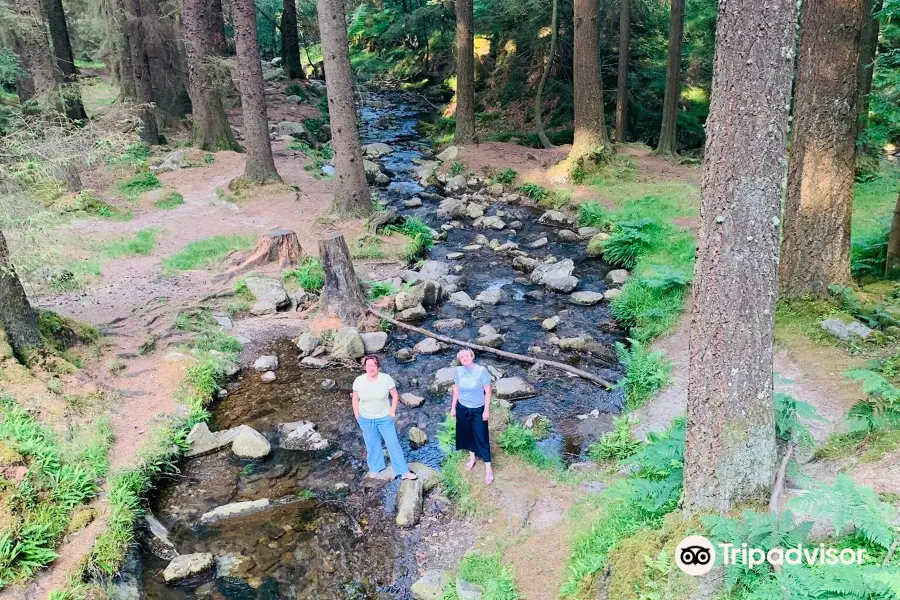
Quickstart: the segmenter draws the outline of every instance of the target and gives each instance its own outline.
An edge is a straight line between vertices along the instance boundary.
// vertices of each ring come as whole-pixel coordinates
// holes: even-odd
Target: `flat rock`
[[[625,284],[629,278],[630,274],[627,270],[623,269],[613,269],[606,275],[605,280],[609,283],[616,286],[620,286]]]
[[[498,380],[495,385],[495,394],[498,399],[512,401],[533,397],[537,395],[536,389],[523,379],[519,377],[506,377]]]
[[[575,289],[579,281],[576,277],[572,276],[574,269],[574,263],[570,258],[556,263],[542,263],[537,265],[531,273],[531,279],[532,283],[544,286],[555,291],[567,293]]]
[[[363,342],[365,354],[371,354],[379,352],[384,348],[387,342],[388,336],[387,332],[370,332],[361,334],[361,337]]]
[[[432,325],[433,328],[438,331],[449,331],[464,329],[467,323],[461,319],[443,319],[435,321]]]
[[[452,177],[446,182],[445,186],[445,190],[449,193],[464,191],[466,190],[468,186],[466,178],[464,175],[460,174]]]
[[[449,146],[437,155],[436,154],[436,159],[442,162],[450,161],[455,160],[458,156],[459,150],[457,146]]]
[[[267,510],[271,504],[269,499],[258,499],[260,500],[238,502],[220,506],[202,515],[200,519],[201,523],[206,524],[211,524],[222,520],[239,517]]]
[[[341,359],[357,359],[362,357],[366,354],[365,347],[361,334],[355,327],[343,327],[336,332],[332,344],[331,354],[334,358]]]
[[[853,321],[850,323],[845,323],[837,319],[826,319],[821,322],[821,327],[827,332],[833,336],[845,341],[853,339],[866,339],[871,335],[872,330],[857,321]]]
[[[408,465],[411,471],[415,473],[423,482],[423,491],[427,493],[437,487],[441,481],[441,476],[439,472],[424,464],[417,462],[413,462]]]
[[[477,251],[481,249],[483,247],[479,244],[471,244],[466,246],[465,246],[461,249],[469,252],[473,251]]]
[[[538,260],[528,257],[516,256],[512,262],[513,267],[518,270],[528,273],[532,272],[539,264]]]
[[[414,527],[418,522],[422,513],[424,487],[422,478],[418,478],[413,480],[402,480],[398,492],[396,524],[401,527]]]
[[[400,401],[405,405],[411,407],[417,407],[421,406],[424,402],[424,397],[411,393],[407,392],[400,395]]]
[[[274,371],[267,371],[260,376],[260,381],[263,383],[270,383],[275,381],[277,377]]]
[[[241,458],[256,459],[267,457],[271,451],[271,445],[265,437],[254,429],[246,425],[242,425],[237,428],[232,444],[232,453]]]
[[[544,247],[548,244],[548,239],[545,237],[541,237],[541,238],[526,244],[525,247],[531,249],[538,249]]]
[[[264,355],[257,358],[253,365],[254,370],[261,373],[263,372],[276,370],[279,365],[278,357],[274,355]]]
[[[587,346],[588,340],[580,335],[579,337],[565,338],[560,339],[558,343],[559,347],[564,350],[575,351],[579,351],[584,350]]]
[[[449,260],[457,260],[461,259],[466,255],[462,252],[449,252],[451,253],[447,253],[446,258]]]
[[[455,377],[455,367],[445,367],[437,370],[434,377],[434,380],[430,388],[434,393],[447,394],[454,383]]]
[[[163,573],[164,581],[168,584],[175,584],[190,579],[198,577],[210,571],[214,565],[214,559],[212,553],[196,553],[177,556],[170,561]]]
[[[305,357],[301,359],[300,364],[307,367],[314,368],[324,368],[328,366],[328,361],[318,358],[309,356],[311,357]]]
[[[409,208],[417,208],[423,205],[422,199],[418,197],[414,197],[404,201],[404,207]]]
[[[224,436],[210,431],[206,423],[201,422],[194,425],[188,435],[187,440],[191,445],[185,456],[189,458],[204,455],[221,449],[229,445],[233,440],[233,436]]]
[[[433,569],[428,571],[411,586],[410,591],[414,600],[441,600],[444,595],[444,588],[451,582],[451,576],[446,570]]]
[[[604,295],[601,293],[593,291],[581,291],[570,294],[569,301],[574,304],[584,306],[591,306],[599,303],[604,299]]]
[[[279,445],[283,448],[289,450],[313,451],[322,450],[328,448],[329,442],[320,433],[315,430],[315,424],[309,421],[304,420],[300,421],[283,423],[278,426],[278,430],[280,439]]]
[[[595,227],[579,227],[577,231],[578,235],[583,238],[589,239],[602,232],[600,229]]]
[[[557,237],[560,241],[568,243],[574,243],[582,241],[582,238],[578,234],[571,230],[567,229],[562,229],[557,232]]]
[[[476,296],[475,300],[481,304],[490,305],[495,305],[499,303],[501,299],[502,293],[499,288],[491,288],[483,291]]]
[[[428,440],[426,433],[417,427],[411,427],[408,433],[408,437],[411,447],[414,449],[420,448],[426,444]]]
[[[367,144],[361,148],[362,149],[367,158],[380,158],[380,157],[394,152],[393,148],[387,144],[379,142]]]
[[[414,345],[413,350],[416,354],[433,354],[441,351],[447,348],[446,344],[444,344],[433,338],[426,338]]]
[[[403,322],[410,322],[421,321],[427,317],[427,311],[420,305],[401,311],[396,315],[396,319]]]
[[[546,212],[537,220],[541,224],[553,227],[566,228],[572,228],[575,224],[575,220],[558,211],[552,210]]]
[[[455,306],[466,309],[474,309],[478,304],[465,292],[460,291],[450,294],[449,303]]]
[[[412,361],[415,359],[415,355],[410,348],[400,348],[394,353],[394,357],[397,362],[402,363],[407,363]]]
[[[476,219],[473,224],[474,227],[487,228],[493,229],[498,231],[504,229],[506,225],[502,218],[495,216],[483,216]]]

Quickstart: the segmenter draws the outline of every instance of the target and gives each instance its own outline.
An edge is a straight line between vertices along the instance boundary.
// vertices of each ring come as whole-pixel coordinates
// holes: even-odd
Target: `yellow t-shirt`
[[[374,381],[369,380],[366,374],[358,376],[353,383],[353,389],[359,396],[360,416],[370,419],[376,419],[385,417],[389,415],[391,406],[390,397],[390,390],[396,387],[395,382],[391,376],[384,373],[379,373]]]

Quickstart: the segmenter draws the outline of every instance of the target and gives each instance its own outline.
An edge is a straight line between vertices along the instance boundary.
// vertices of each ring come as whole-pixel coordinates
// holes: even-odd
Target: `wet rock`
[[[401,311],[396,315],[396,319],[403,322],[414,322],[424,320],[427,316],[427,311],[420,305]]]
[[[827,332],[833,336],[845,341],[855,338],[866,340],[871,334],[873,330],[855,320],[850,323],[845,323],[837,319],[826,319],[821,322],[821,327]]]
[[[476,251],[481,250],[482,246],[478,244],[469,244],[471,245],[463,246],[462,250],[470,252],[472,251]],[[449,259],[449,254],[448,257]]]
[[[451,253],[447,253],[446,258],[449,260],[457,260],[461,259],[466,255],[462,252],[449,252]]]
[[[539,263],[536,259],[518,256],[513,259],[512,264],[515,269],[528,273],[532,272],[538,265]]]
[[[233,436],[224,436],[211,432],[206,423],[201,422],[194,425],[187,437],[187,441],[191,445],[185,456],[189,458],[214,452],[229,445],[233,441]]]
[[[449,146],[443,151],[436,155],[436,159],[442,162],[450,161],[455,160],[458,156],[459,150],[457,146]]]
[[[525,245],[526,248],[533,249],[538,249],[543,247],[548,244],[548,239],[545,237],[541,237],[536,240]]]
[[[424,397],[419,396],[412,393],[404,393],[399,396],[401,401],[404,405],[415,408],[421,406],[424,402]]]
[[[486,305],[495,305],[500,302],[502,293],[499,288],[494,288],[492,289],[484,290],[476,296],[475,300],[480,303]]]
[[[456,594],[458,600],[482,600],[484,593],[484,589],[480,586],[470,583],[458,578],[456,584]]]
[[[543,263],[536,266],[531,275],[531,281],[535,284],[542,285],[552,290],[567,293],[572,291],[577,286],[579,281],[576,277],[572,276],[574,269],[574,264],[571,258],[551,264]]]
[[[449,178],[445,185],[445,190],[449,193],[461,192],[466,190],[468,186],[466,178],[464,175],[460,174]]]
[[[588,257],[602,257],[604,244],[609,238],[608,234],[602,232],[592,236],[586,248],[585,252]]]
[[[512,241],[508,241],[502,244],[493,249],[497,252],[508,252],[513,251],[518,249],[518,244]]]
[[[381,351],[385,346],[389,335],[385,332],[370,332],[361,334],[361,337],[363,342],[365,354],[373,354]]]
[[[587,343],[587,339],[580,335],[579,337],[563,338],[559,340],[558,344],[561,349],[571,351],[580,351],[585,350]]]
[[[435,373],[434,380],[430,388],[434,393],[447,394],[454,383],[455,375],[455,367],[448,367],[446,368],[441,368]]]
[[[624,269],[616,269],[612,270],[606,275],[605,280],[609,283],[616,286],[620,286],[624,285],[627,281],[630,275],[628,271]]]
[[[613,300],[617,298],[622,295],[622,290],[617,288],[613,288],[605,291],[603,295],[605,299],[609,301]]]
[[[378,164],[368,160],[364,160],[364,168],[367,180],[370,183],[374,183],[378,175],[382,174],[380,168]]]
[[[591,306],[597,304],[603,300],[605,296],[601,293],[592,291],[581,291],[570,294],[569,301],[574,304],[582,306]]]
[[[578,235],[583,238],[588,239],[592,238],[597,234],[601,233],[601,229],[594,227],[580,227],[577,231]]]
[[[471,219],[477,219],[483,216],[485,211],[485,207],[479,204],[472,203],[468,205],[466,212],[466,216]]]
[[[537,395],[536,389],[523,379],[519,377],[509,377],[498,380],[495,385],[495,394],[498,399],[503,400],[514,401],[533,397]]]
[[[421,305],[421,300],[414,294],[409,291],[398,292],[394,299],[395,310],[402,311]]]
[[[237,428],[232,444],[232,453],[241,458],[254,459],[265,458],[271,451],[271,447],[267,439],[261,434],[254,429],[246,425],[242,425]]]
[[[329,390],[333,389],[337,386],[337,382],[335,380],[326,378],[321,382],[320,387],[325,390]]]
[[[240,565],[248,559],[239,553],[231,552],[216,556],[216,575],[220,578],[228,577],[235,573]]]
[[[278,357],[274,355],[263,355],[256,359],[256,360],[253,364],[253,369],[258,372],[263,372],[275,370],[278,368],[279,364]]]
[[[428,439],[426,433],[417,427],[411,427],[408,433],[408,438],[412,448],[415,449],[419,448],[423,446],[427,443]]]
[[[125,563],[120,571],[115,577],[110,586],[105,590],[107,593],[104,597],[108,600],[144,600],[142,559],[137,548],[132,548],[126,556]]]
[[[560,317],[557,315],[548,318],[542,321],[542,328],[547,331],[552,331],[556,328],[560,321]]]
[[[430,307],[438,305],[442,298],[443,293],[441,283],[434,278],[423,276],[409,291],[412,295],[418,299],[420,304],[425,307]],[[441,265],[446,265],[448,270],[446,274],[437,277],[449,278],[449,266],[444,263],[435,263]],[[426,272],[429,276],[432,272]]]
[[[379,172],[375,177],[374,183],[380,186],[385,186],[391,183],[390,177],[383,173]]]
[[[358,359],[365,355],[365,346],[359,331],[354,327],[343,327],[336,332],[332,343],[331,355],[335,358],[340,359]]]
[[[388,154],[395,152],[393,148],[387,144],[379,142],[367,144],[362,147],[362,149],[366,157],[367,158],[372,158],[376,159]]]
[[[478,305],[467,293],[460,291],[461,292],[456,292],[450,295],[449,302],[452,305],[467,309],[473,309]]]
[[[398,492],[396,524],[401,527],[411,527],[417,524],[422,514],[424,486],[421,477],[414,480],[402,480]]]
[[[432,325],[433,328],[438,331],[449,331],[464,329],[467,323],[461,319],[443,319],[435,321]]]
[[[504,229],[506,225],[502,218],[495,216],[484,216],[477,218],[472,225],[477,228],[490,228],[498,231]]]
[[[417,462],[413,462],[409,464],[409,469],[418,476],[423,483],[423,491],[426,493],[431,491],[439,485],[441,481],[441,476],[439,472],[424,464]]]
[[[435,339],[431,338],[425,338],[413,346],[413,352],[417,354],[435,354],[447,348],[447,345],[442,343]]]
[[[421,198],[417,197],[412,198],[403,202],[405,208],[417,208],[423,205]]]
[[[432,260],[427,260],[422,266],[415,281],[424,280],[433,280],[440,281],[445,277],[449,275],[451,270],[451,265],[444,262]]]
[[[483,246],[489,245],[490,241],[484,234],[478,234],[475,235],[473,239],[473,243],[478,245]]]
[[[301,359],[300,364],[303,366],[313,368],[324,368],[328,366],[328,361],[318,358],[309,356],[311,357],[305,357]]]
[[[440,164],[438,161],[425,161],[414,170],[415,177],[424,185],[427,185],[431,180]]]
[[[270,383],[276,381],[276,375],[274,371],[267,371],[260,376],[260,381],[263,383]]]
[[[171,560],[163,572],[164,581],[168,584],[174,584],[203,575],[211,570],[214,565],[214,559],[212,553],[196,553],[177,556]]]
[[[436,213],[437,218],[443,220],[448,220],[457,217],[465,216],[466,212],[466,207],[464,203],[457,199],[447,198],[440,202],[440,203]]]
[[[290,306],[290,299],[283,286],[282,282],[274,278],[262,275],[251,275],[243,279],[248,289],[254,296],[255,300],[250,309],[251,314],[256,315],[272,314],[283,308]]]
[[[294,344],[300,353],[299,356],[302,357],[308,356],[315,350],[319,343],[318,338],[309,333],[302,333],[294,340]]]
[[[280,440],[279,445],[283,448],[289,450],[314,451],[327,449],[329,442],[320,433],[315,430],[315,424],[309,421],[303,420],[294,422],[284,423],[280,424],[277,429]]]
[[[568,229],[562,229],[557,232],[557,237],[561,242],[570,243],[576,243],[582,241],[582,238],[576,233]]]
[[[147,533],[146,544],[151,553],[164,560],[170,560],[179,555],[176,548],[169,536],[168,530],[157,520],[153,514],[148,511],[144,516],[144,521]]]
[[[260,512],[268,509],[271,504],[269,499],[264,498],[259,500],[239,502],[223,505],[203,514],[200,519],[200,522],[207,525],[224,520],[243,516]]]
[[[542,302],[545,296],[545,292],[541,290],[533,290],[524,294],[524,299],[534,302]]]
[[[444,595],[444,588],[450,583],[451,579],[450,575],[447,571],[434,569],[428,571],[411,586],[410,590],[414,600],[440,600]]]
[[[523,227],[523,223],[519,220],[516,220],[511,222],[508,226],[510,229],[517,230]]]
[[[498,348],[501,347],[505,340],[504,336],[497,332],[496,329],[489,325],[483,325],[478,332],[478,336],[475,341],[476,344],[494,348]]]
[[[541,224],[553,227],[564,228],[572,228],[575,224],[575,220],[558,211],[551,210],[546,212],[539,218],[538,222]]]
[[[412,350],[408,348],[400,348],[395,352],[394,357],[399,363],[405,363],[410,362],[414,360],[415,356]]]

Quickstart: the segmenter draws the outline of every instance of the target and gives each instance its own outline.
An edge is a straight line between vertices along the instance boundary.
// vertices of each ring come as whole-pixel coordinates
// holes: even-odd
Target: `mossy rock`
[[[87,507],[82,507],[74,512],[67,528],[66,533],[69,534],[77,532],[87,527],[90,523],[94,521],[98,514],[96,509]]]
[[[40,310],[38,325],[41,334],[49,346],[57,352],[62,352],[80,344],[87,344],[95,342],[100,337],[100,333],[94,328],[80,323],[51,311]]]
[[[24,457],[18,452],[2,441],[0,441],[0,466],[6,467],[11,466],[16,466],[25,464]]]

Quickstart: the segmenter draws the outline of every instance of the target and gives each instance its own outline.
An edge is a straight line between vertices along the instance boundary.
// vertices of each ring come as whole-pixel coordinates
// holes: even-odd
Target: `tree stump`
[[[319,308],[322,315],[335,316],[348,325],[355,326],[364,319],[366,311],[366,299],[359,284],[344,237],[339,233],[334,233],[318,241],[318,245],[325,276],[325,283],[320,296]]]
[[[243,270],[261,266],[276,261],[283,268],[299,265],[303,252],[296,233],[292,230],[276,230],[268,233],[259,240],[256,245],[236,267],[236,270]]]

